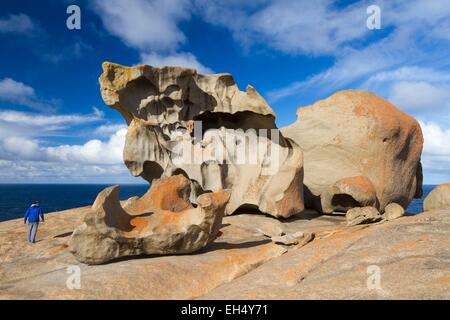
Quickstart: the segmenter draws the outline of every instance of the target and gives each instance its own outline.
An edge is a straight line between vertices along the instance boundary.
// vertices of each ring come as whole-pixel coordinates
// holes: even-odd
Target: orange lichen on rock
[[[130,225],[134,226],[133,227],[133,232],[138,232],[142,231],[145,227],[147,227],[149,223],[148,220],[143,217],[135,217],[130,220]]]
[[[177,175],[175,176],[169,177],[162,180],[154,180],[150,189],[146,193],[127,209],[128,212],[132,214],[136,214],[150,211],[155,208],[177,212],[179,212],[193,207],[189,200],[190,183],[188,179],[181,175]]]
[[[342,184],[352,185],[356,185],[362,191],[368,193],[375,193],[375,189],[373,185],[367,178],[361,176],[357,176],[355,177],[347,177],[340,180]]]

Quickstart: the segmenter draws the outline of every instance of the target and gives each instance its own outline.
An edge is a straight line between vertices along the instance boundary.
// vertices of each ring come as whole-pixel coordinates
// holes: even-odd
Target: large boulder
[[[426,198],[425,197],[424,204],[424,209],[425,211],[429,211],[435,209],[450,207],[450,183],[446,183],[448,184],[442,184],[432,190]]]
[[[119,200],[119,186],[112,186],[99,193],[91,209],[84,218],[84,223],[75,229],[70,240],[70,250],[80,262],[91,264],[101,264],[116,258],[145,254],[182,254],[194,252],[204,247],[214,240],[221,225],[225,207],[230,195],[224,190],[213,193],[203,193],[197,200],[198,207],[194,207],[189,201],[190,183],[182,174],[168,178],[154,181],[149,191],[142,197],[128,203],[123,208]]]
[[[337,92],[331,96],[306,107],[297,109],[298,120],[291,125],[281,129],[284,136],[291,138],[301,147],[304,154],[304,171],[305,205],[326,213],[337,211],[346,211],[351,207],[374,206],[382,212],[387,204],[395,202],[406,208],[412,198],[422,196],[422,171],[420,160],[423,143],[423,137],[419,123],[413,118],[398,109],[386,100],[369,92],[360,90],[347,90]]]
[[[105,62],[100,80],[102,96],[106,104],[120,112],[129,125],[124,151],[124,162],[134,176],[139,176],[150,182],[156,178],[182,174],[189,178],[191,185],[190,201],[195,203],[198,196],[206,191],[229,190],[231,196],[224,212],[228,215],[240,208],[253,208],[277,217],[288,217],[303,210],[303,155],[298,145],[280,134],[275,124],[275,115],[264,99],[249,85],[245,93],[239,90],[230,74],[220,74],[202,75],[191,69],[176,67],[155,68],[145,65],[130,67]]]

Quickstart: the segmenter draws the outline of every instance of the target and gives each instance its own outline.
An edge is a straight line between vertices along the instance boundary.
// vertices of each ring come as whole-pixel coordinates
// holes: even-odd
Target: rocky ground
[[[82,220],[88,208],[80,208],[47,215],[46,223],[40,224],[37,243],[33,245],[26,243],[26,227],[20,219],[0,223],[0,299],[287,299],[450,299],[450,208],[430,211],[414,216],[406,216],[393,221],[348,227],[344,225],[346,217],[333,215],[318,215],[312,212],[282,220],[262,215],[242,214],[226,217],[223,222],[220,235],[212,245],[195,254],[188,255],[123,259],[103,265],[89,266],[77,262],[67,249],[67,242],[73,230]],[[291,234],[299,231],[316,234],[312,242],[302,241],[297,245],[288,246],[274,243],[268,235],[276,236],[281,232]],[[68,269],[72,264],[81,267],[81,289],[67,289]],[[373,273],[368,274],[368,266],[380,271],[379,287],[373,285]]]

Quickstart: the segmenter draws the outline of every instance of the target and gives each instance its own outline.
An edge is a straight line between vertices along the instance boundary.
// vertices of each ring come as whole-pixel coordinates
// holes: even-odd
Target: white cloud
[[[373,75],[364,83],[364,87],[373,87],[387,82],[404,81],[413,81],[440,82],[450,82],[450,74],[446,72],[435,70],[431,68],[412,66],[404,66],[397,69],[380,72]]]
[[[332,1],[326,0],[317,1],[275,1],[267,7],[249,17],[248,28],[256,34],[252,38],[266,43],[278,50],[289,53],[315,54],[333,54],[335,50],[347,42],[363,37],[368,31],[365,25],[366,16],[364,12],[366,7],[359,4],[350,6],[342,10],[335,9],[332,5]]]
[[[79,114],[57,115],[27,112],[22,112],[11,110],[6,110],[0,111],[0,122],[29,126],[34,128],[39,127],[43,129],[50,127],[51,128],[59,128],[63,127],[89,123],[103,120],[104,115],[102,111],[94,107],[92,114]]]
[[[200,72],[211,72],[212,70],[202,65],[192,53],[186,52],[178,52],[179,47],[186,42],[186,37],[178,26],[180,22],[190,19],[192,14],[192,4],[190,0],[135,0],[127,1],[117,0],[107,1],[94,0],[96,11],[100,16],[107,31],[118,37],[127,45],[140,51],[140,63],[149,64],[153,66],[177,66],[188,67],[196,69]]]
[[[367,29],[366,22],[368,15],[366,10],[369,5],[375,4],[381,6],[381,18],[382,28],[397,27],[401,25],[411,28],[435,26],[441,24],[440,28],[432,28],[436,33],[436,37],[449,37],[444,33],[448,28],[448,17],[450,13],[450,0],[413,0],[409,1],[397,0],[380,0],[374,1],[364,0],[345,5],[334,0],[301,1],[295,0],[226,1],[216,0],[195,0],[196,6],[203,19],[209,23],[221,26],[230,30],[236,39],[246,47],[259,44],[287,53],[294,54],[334,55],[341,49],[349,45],[357,44],[373,32]]]
[[[95,0],[95,7],[101,18],[105,27],[110,33],[119,37],[129,46],[145,50],[170,50],[185,41],[185,37],[182,31],[178,28],[177,23],[190,17],[189,1],[183,0],[132,0],[128,1],[116,0],[107,1]]]
[[[450,113],[450,86],[442,86],[438,87],[424,81],[413,82],[411,81],[401,81],[393,84],[390,94],[389,99],[393,104],[404,110],[412,112],[416,111],[433,112],[438,109],[446,106]]]
[[[0,182],[5,183],[98,183],[143,183],[142,179],[136,178],[131,175],[123,164],[117,165],[88,165],[76,163],[45,162],[41,161],[15,160],[0,160]]]
[[[22,13],[18,14],[11,14],[6,18],[0,18],[0,32],[7,33],[16,33],[29,34],[34,28],[33,22],[31,20],[27,15]]]
[[[9,78],[5,78],[0,81],[0,98],[7,100],[18,100],[24,97],[34,97],[35,93],[33,88],[22,83]]]
[[[92,139],[81,145],[70,145],[66,144],[55,146],[45,146],[49,143],[36,138],[51,135],[52,128],[56,128],[59,130],[69,130],[78,124],[84,124],[101,120],[103,116],[98,110],[91,115],[55,115],[51,116],[37,115],[33,116],[33,114],[10,111],[0,112],[0,124],[11,124],[4,130],[0,130],[0,159],[9,159],[43,161],[58,162],[70,162],[88,164],[109,165],[122,163],[122,152],[127,130],[127,126],[112,126],[104,125],[96,128],[93,132],[98,133],[104,136],[109,132],[109,136],[108,140],[104,141],[97,139]],[[49,124],[53,127],[48,128]]]
[[[376,92],[384,96],[395,105],[403,110],[425,118],[441,118],[447,112],[447,121],[450,121],[450,74],[441,70],[437,70],[427,67],[406,66],[392,70],[376,73],[361,85],[362,88]]]
[[[104,142],[97,139],[91,140],[82,145],[62,145],[55,147],[48,147],[43,149],[49,160],[54,161],[82,163],[85,164],[95,164],[102,165],[121,164],[123,163],[122,156],[127,129],[121,129],[110,137],[108,141]]]
[[[381,7],[381,14],[382,28],[387,35],[380,39],[375,38],[363,47],[356,39],[367,40],[369,35],[378,35],[380,31],[356,32],[352,31],[355,23],[358,19],[367,17],[365,9],[370,2],[362,1],[348,7],[337,9],[332,5],[330,1],[320,1],[320,7],[306,13],[311,16],[305,26],[304,31],[311,35],[318,38],[319,43],[327,44],[321,49],[312,42],[312,46],[318,49],[315,53],[323,55],[331,53],[326,48],[331,48],[332,55],[336,57],[336,62],[332,67],[307,79],[294,82],[286,86],[269,92],[269,100],[274,101],[295,95],[300,95],[307,90],[320,92],[321,96],[329,94],[333,91],[351,86],[357,88],[368,79],[379,73],[388,73],[405,66],[436,69],[448,67],[447,58],[450,53],[450,46],[445,35],[450,17],[450,0],[420,1],[422,0],[404,1],[393,0],[387,1],[379,0],[375,2]],[[292,5],[290,1],[280,1],[286,9],[278,12],[278,19],[273,20],[284,21],[283,16],[288,19],[296,14],[303,17],[303,12],[297,11],[289,12],[288,7]],[[324,37],[321,30],[329,27],[336,31],[331,33],[333,41],[328,43]],[[416,79],[416,81],[428,81],[425,79]],[[289,40],[283,45],[290,46]],[[309,53],[300,49],[300,53]],[[361,18],[351,18],[357,15]],[[299,42],[302,37],[296,37]],[[335,24],[340,27],[334,28]],[[286,52],[290,51],[280,48]]]
[[[10,78],[5,78],[0,80],[0,101],[4,101],[28,107],[34,109],[44,111],[50,111],[55,109],[55,106],[48,103],[44,103],[40,102],[33,88],[21,82],[16,81]]]
[[[112,134],[106,141],[94,139],[79,145],[61,145],[54,147],[47,147],[43,141],[25,137],[12,137],[0,138],[0,182],[66,182],[73,182],[77,181],[92,182],[92,178],[101,178],[102,182],[114,180],[126,181],[132,183],[138,183],[142,181],[131,176],[123,163],[122,154],[127,130],[123,128]]]
[[[422,161],[424,173],[425,183],[432,184],[438,184],[450,181],[450,128],[444,129],[436,123],[419,121],[424,137],[424,148],[422,156]]]
[[[412,0],[408,1],[398,0],[378,0],[377,3],[379,3],[382,9],[382,15],[385,25],[396,25],[412,23],[420,24],[425,23],[434,24],[443,22],[450,14],[450,0],[429,0],[425,1],[421,0]],[[412,24],[411,27],[415,27]]]
[[[15,182],[60,183],[77,182],[92,183],[93,179],[106,183],[112,182],[143,183],[140,179],[133,178],[124,165],[122,156],[127,126],[119,124],[104,124],[94,128],[86,128],[86,124],[91,124],[104,120],[104,113],[94,107],[93,113],[87,114],[47,115],[29,112],[19,112],[10,110],[0,111],[0,182],[10,183]],[[77,126],[84,126],[83,131],[94,137],[101,137],[101,139],[93,138],[82,144],[68,144],[54,143],[52,136],[56,134],[72,138],[74,137],[73,132]]]
[[[332,0],[305,1],[291,0],[242,2],[235,2],[231,3],[211,0],[197,0],[196,4],[203,18],[210,23],[222,26],[231,30],[235,38],[246,47],[250,47],[255,44],[261,44],[280,51],[292,54],[311,54],[315,55],[326,54],[334,55],[334,51],[350,41],[358,40],[365,36],[369,31],[366,26],[366,11],[367,5],[365,1],[347,6],[343,8],[337,8]]]
[[[199,73],[214,73],[211,69],[201,64],[193,54],[189,53],[182,53],[184,52],[167,55],[162,55],[155,53],[141,53],[141,63],[151,65],[155,67],[168,66],[179,66],[192,68],[196,69]]]
[[[2,145],[0,148],[2,148],[4,153],[11,154],[16,158],[23,159],[33,159],[37,157],[41,157],[41,154],[39,148],[38,142],[34,140],[30,140],[22,137],[9,137],[1,141]]]
[[[104,135],[109,135],[113,134],[118,131],[122,129],[127,129],[127,125],[123,124],[104,124],[106,125],[102,125],[96,128],[94,132],[95,134],[103,136]]]
[[[357,87],[367,79],[379,72],[383,72],[392,68],[400,67],[403,62],[407,61],[413,63],[422,58],[421,52],[419,51],[414,43],[410,43],[410,39],[415,32],[406,28],[401,28],[380,41],[371,44],[362,49],[356,49],[349,47],[344,48],[337,52],[336,62],[333,66],[305,80],[297,81],[285,87],[273,90],[267,93],[269,101],[273,102],[290,96],[303,94],[305,91],[316,92],[321,96],[329,94],[336,90],[346,88],[352,86]],[[405,47],[409,50],[405,53]]]
[[[443,155],[447,157],[449,164],[450,164],[450,128],[445,129],[441,128],[438,124],[431,122],[427,122],[419,121],[423,132],[425,142],[424,147],[424,153],[431,155]],[[450,166],[448,167],[450,171]]]

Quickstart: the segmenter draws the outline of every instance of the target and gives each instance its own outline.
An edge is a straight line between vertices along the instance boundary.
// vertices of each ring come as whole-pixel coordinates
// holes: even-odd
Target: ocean
[[[90,205],[93,203],[98,193],[110,185],[95,185],[91,184],[87,185],[77,184],[28,184],[0,184],[0,221],[4,221],[23,217],[26,210],[30,205],[33,200],[39,200],[45,213],[52,212]],[[121,185],[121,189],[120,194],[121,200],[125,200],[132,196],[141,196],[148,190],[148,185]],[[406,210],[411,214],[416,214],[423,211],[423,201],[426,196],[435,186],[433,185],[424,185],[424,196],[420,199],[414,199]]]
[[[33,200],[39,200],[42,208],[46,213],[58,211],[90,205],[94,202],[98,193],[111,185],[91,184],[0,184],[0,221],[3,221],[22,217]],[[142,196],[148,189],[149,185],[139,184],[133,185],[120,185],[120,196],[121,200],[125,200],[132,196]]]

